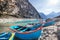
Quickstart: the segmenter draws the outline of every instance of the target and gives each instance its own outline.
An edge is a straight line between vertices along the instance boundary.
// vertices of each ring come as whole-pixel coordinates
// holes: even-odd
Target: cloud
[[[53,11],[58,12],[60,11],[60,0],[29,0],[30,3],[36,8],[38,12],[42,12],[46,14],[46,15]]]
[[[57,4],[59,1],[57,0],[49,0],[48,3],[48,5],[52,5],[52,6]]]

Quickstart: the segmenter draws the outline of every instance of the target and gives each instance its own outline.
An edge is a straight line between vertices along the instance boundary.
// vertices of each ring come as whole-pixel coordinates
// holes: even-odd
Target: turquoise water
[[[24,21],[23,19],[22,21],[10,22],[6,22],[9,24],[19,24],[23,26],[27,25],[29,23],[39,23],[39,20],[26,20]]]

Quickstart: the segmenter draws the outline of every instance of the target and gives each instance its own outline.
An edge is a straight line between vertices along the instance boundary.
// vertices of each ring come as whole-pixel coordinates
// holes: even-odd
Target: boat
[[[37,39],[41,36],[42,32],[42,25],[40,24],[36,24],[31,27],[21,26],[11,26],[10,29],[11,30],[14,32],[15,32],[15,36],[20,39],[25,40],[30,40]]]
[[[8,32],[2,32],[4,33],[0,33],[0,40],[9,40],[9,39],[11,35],[11,33],[10,32],[6,33]]]
[[[50,26],[55,24],[55,21],[51,21],[44,23],[44,24],[43,28],[44,27]]]

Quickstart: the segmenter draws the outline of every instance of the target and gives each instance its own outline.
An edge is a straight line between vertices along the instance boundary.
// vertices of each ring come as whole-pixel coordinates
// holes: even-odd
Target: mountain
[[[0,17],[4,17],[2,18],[10,16],[12,17],[23,18],[40,18],[39,15],[39,14],[35,8],[33,6],[28,0],[12,0],[14,1],[10,0],[2,0],[4,1],[0,1],[0,15],[1,13]]]
[[[49,18],[53,18],[59,16],[60,16],[60,12],[56,13],[54,12],[52,12],[46,16]]]
[[[47,19],[47,17],[44,13],[40,12],[42,13],[39,13],[40,17],[43,19]]]
[[[56,16],[58,17],[54,17],[56,18],[60,18],[60,16]]]
[[[39,14],[42,19],[54,18],[60,16],[60,12],[57,13],[53,12],[49,13],[51,14],[46,15],[42,12],[39,13]]]

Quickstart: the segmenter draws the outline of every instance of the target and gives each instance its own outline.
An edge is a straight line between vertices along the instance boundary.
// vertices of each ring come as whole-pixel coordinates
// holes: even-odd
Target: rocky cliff
[[[7,16],[8,15],[8,16],[17,17],[17,18],[40,18],[39,14],[36,10],[29,2],[28,0],[3,0],[3,1],[0,1],[0,13],[1,15],[0,16]],[[5,4],[5,7],[4,7]],[[2,8],[2,11],[1,8]],[[2,6],[3,5],[3,6]]]

